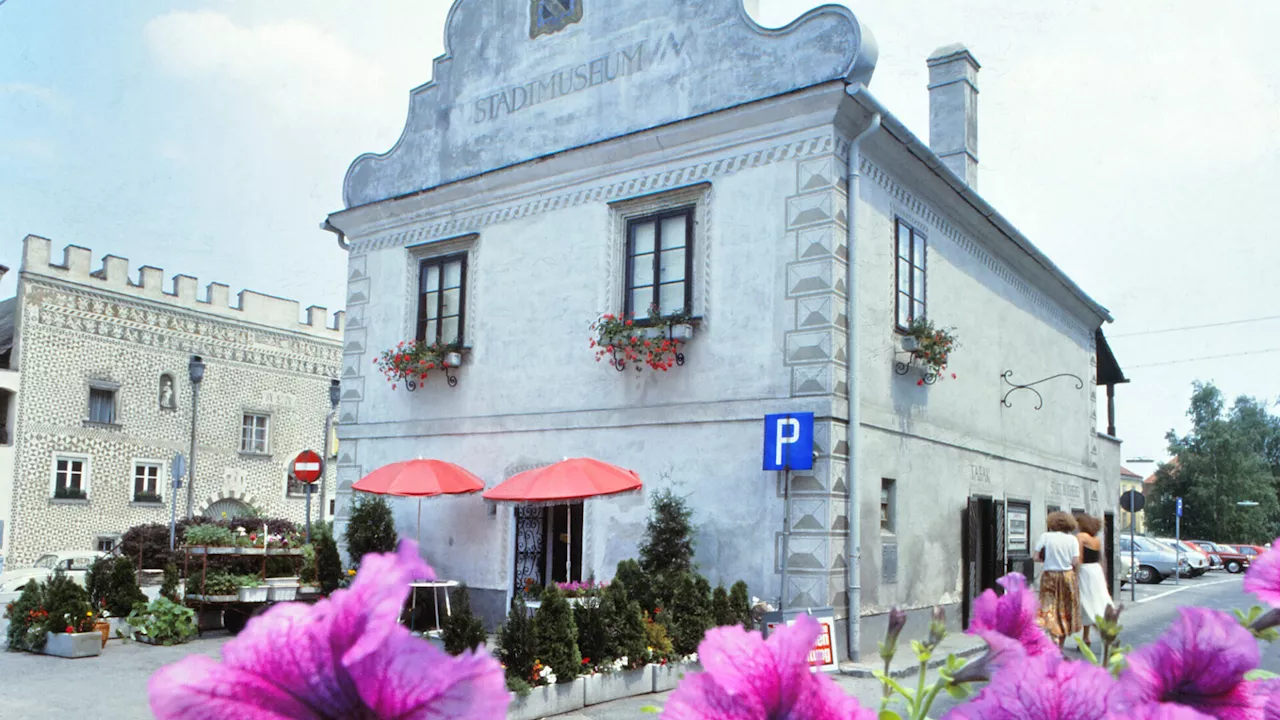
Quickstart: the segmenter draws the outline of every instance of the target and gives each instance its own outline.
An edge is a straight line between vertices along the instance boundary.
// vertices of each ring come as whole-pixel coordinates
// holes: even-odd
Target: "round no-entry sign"
[[[323,459],[316,453],[306,449],[298,455],[293,462],[292,468],[293,474],[296,480],[307,483],[313,483],[319,479],[323,472]]]

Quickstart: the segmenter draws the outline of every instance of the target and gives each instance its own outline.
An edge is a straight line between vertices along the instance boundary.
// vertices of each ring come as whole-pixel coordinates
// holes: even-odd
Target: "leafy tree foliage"
[[[742,625],[745,630],[752,631],[754,623],[751,614],[750,598],[746,583],[740,580],[730,588],[729,601],[737,623]]]
[[[608,660],[615,660],[626,657],[628,666],[633,668],[643,666],[647,659],[647,636],[644,617],[639,603],[631,599],[628,587],[624,581],[616,579],[607,586],[602,595],[600,608],[605,623],[609,646]]]
[[[644,537],[640,545],[640,567],[651,576],[676,575],[694,570],[693,556],[694,552],[691,519],[692,513],[684,499],[674,495],[668,488],[656,493],[651,502],[651,512]]]
[[[468,587],[463,583],[454,594],[451,602],[452,612],[442,622],[442,639],[446,651],[455,656],[476,648],[485,643],[487,636],[482,621],[474,615],[471,607]]]
[[[507,620],[499,631],[497,656],[504,667],[509,687],[517,687],[530,681],[536,652],[533,623],[528,614],[528,609],[522,596],[518,594],[513,600]]]
[[[550,668],[560,682],[572,681],[581,671],[582,657],[577,644],[577,629],[571,607],[560,590],[553,584],[544,590],[539,607],[534,618],[534,643],[537,659]]]
[[[385,499],[379,496],[362,493],[354,505],[345,535],[347,548],[352,564],[358,566],[364,555],[370,553],[386,553],[395,551],[398,544],[398,537],[391,508]]]
[[[342,580],[342,563],[332,531],[332,525],[327,522],[319,525],[313,533],[313,546],[315,555],[316,579],[320,586],[322,592],[327,595],[338,589]]]
[[[1254,398],[1239,397],[1228,413],[1222,393],[1212,384],[1195,383],[1188,413],[1193,427],[1184,437],[1168,432],[1169,449],[1175,460],[1157,469],[1155,486],[1144,509],[1149,532],[1170,536],[1174,534],[1176,497],[1183,497],[1182,537],[1199,537],[1229,543],[1266,543],[1275,537],[1280,523],[1280,500],[1276,497],[1280,468],[1280,421]],[[1257,507],[1242,507],[1236,504],[1242,501],[1257,502]]]

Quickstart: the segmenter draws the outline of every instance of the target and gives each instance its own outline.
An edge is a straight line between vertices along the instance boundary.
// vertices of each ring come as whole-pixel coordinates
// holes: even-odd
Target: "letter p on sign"
[[[807,470],[813,467],[813,437],[814,417],[812,413],[792,413],[765,416],[763,470]]]

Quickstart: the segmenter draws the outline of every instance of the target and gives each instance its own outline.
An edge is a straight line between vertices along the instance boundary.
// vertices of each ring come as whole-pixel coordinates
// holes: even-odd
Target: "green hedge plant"
[[[453,593],[451,613],[442,621],[441,636],[446,651],[455,656],[477,648],[486,642],[487,636],[482,621],[472,613],[468,586],[463,584]]]
[[[346,530],[345,539],[352,564],[358,566],[365,554],[372,553],[387,553],[396,551],[399,541],[391,508],[385,499],[379,496],[361,493],[355,503]]]
[[[559,682],[570,682],[581,673],[582,658],[577,643],[577,629],[571,607],[561,592],[554,584],[544,589],[540,605],[534,617],[535,654],[544,666],[550,667]]]

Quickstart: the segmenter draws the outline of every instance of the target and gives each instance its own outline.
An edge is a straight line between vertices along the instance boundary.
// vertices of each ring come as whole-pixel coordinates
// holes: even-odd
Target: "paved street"
[[[68,660],[22,653],[0,653],[0,717],[32,719],[90,716],[103,720],[133,720],[149,716],[146,701],[146,680],[155,669],[193,652],[217,657],[227,635],[209,632],[203,639],[183,647],[160,648],[113,640],[99,659]],[[1131,601],[1127,587],[1123,592],[1125,641],[1137,646],[1158,637],[1181,605],[1200,605],[1227,610],[1251,606],[1252,598],[1241,592],[1241,577],[1215,573],[1176,586],[1170,581],[1154,586],[1138,586],[1136,603]],[[596,706],[563,717],[567,720],[578,718],[633,718],[648,717],[643,708],[662,705],[668,694],[634,698]],[[874,680],[840,675],[836,680],[850,693],[869,705],[877,701],[879,689]],[[1280,648],[1265,648],[1263,668],[1280,672]],[[68,692],[67,688],[83,688],[85,692]]]

